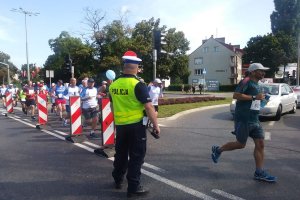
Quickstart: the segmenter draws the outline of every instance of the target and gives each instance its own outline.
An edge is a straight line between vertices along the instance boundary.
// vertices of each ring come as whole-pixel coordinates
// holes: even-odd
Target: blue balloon
[[[114,80],[116,76],[115,72],[112,70],[107,70],[106,73],[106,77],[110,80]]]

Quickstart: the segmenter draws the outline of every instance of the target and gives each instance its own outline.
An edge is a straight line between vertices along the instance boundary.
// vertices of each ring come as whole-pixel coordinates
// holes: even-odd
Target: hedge
[[[223,100],[226,98],[222,97],[213,97],[215,96],[209,97],[206,96],[202,97],[193,97],[177,98],[165,98],[159,99],[159,105],[167,105],[176,104],[193,103],[205,101],[210,101]]]

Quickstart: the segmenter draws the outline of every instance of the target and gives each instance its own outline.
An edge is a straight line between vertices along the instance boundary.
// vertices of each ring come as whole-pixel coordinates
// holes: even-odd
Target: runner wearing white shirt
[[[98,119],[98,107],[97,109],[98,104],[97,102],[98,92],[96,88],[94,86],[94,79],[90,78],[89,80],[88,78],[88,87],[84,89],[81,93],[82,107],[82,111],[86,121],[89,125],[90,123],[92,127],[90,134],[91,137],[96,137],[95,133]]]
[[[1,96],[4,109],[6,106],[6,99],[5,101],[6,98],[5,93],[7,89],[5,84],[2,84],[1,90],[0,93],[1,91]]]
[[[153,85],[149,86],[149,95],[152,101],[152,105],[153,105],[155,109],[156,115],[158,114],[158,100],[160,96],[161,98],[161,88],[159,84],[161,84],[161,80],[157,78],[153,81]]]
[[[71,78],[70,81],[69,87],[67,87],[63,94],[65,99],[66,99],[66,114],[64,118],[63,126],[67,126],[68,124],[68,120],[70,117],[70,104],[69,100],[70,96],[80,96],[80,89],[77,85],[76,87],[76,82],[77,82],[75,78]]]

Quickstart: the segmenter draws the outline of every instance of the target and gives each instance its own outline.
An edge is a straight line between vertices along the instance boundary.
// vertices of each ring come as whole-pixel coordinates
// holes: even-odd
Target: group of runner
[[[20,101],[22,108],[23,113],[27,115],[30,114],[32,120],[36,119],[35,115],[36,111],[37,95],[40,94],[46,94],[48,101],[52,103],[51,109],[51,113],[55,113],[57,115],[63,126],[69,126],[70,112],[69,100],[70,96],[80,96],[82,102],[81,106],[84,119],[83,126],[91,125],[92,129],[90,133],[90,137],[96,137],[95,133],[98,120],[99,107],[100,99],[105,96],[107,96],[108,89],[108,85],[112,81],[103,81],[98,89],[94,87],[95,81],[91,78],[87,78],[83,79],[81,84],[78,87],[76,78],[71,78],[69,82],[64,84],[62,80],[59,80],[56,84],[52,83],[49,89],[43,80],[34,84],[32,81],[28,81],[27,84],[22,84],[20,89],[19,89],[11,84],[7,85],[7,86],[3,84],[0,89],[2,102],[5,109],[6,105],[6,94],[7,92],[11,93],[14,99],[14,105],[16,106],[18,101]]]
[[[81,105],[82,113],[84,117],[83,126],[91,126],[90,137],[97,137],[95,133],[98,121],[99,121],[99,105],[101,105],[101,98],[106,96],[108,96],[108,86],[111,84],[112,80],[102,81],[100,86],[96,89],[94,79],[90,78],[84,78],[78,87],[76,78],[71,78],[69,82],[64,84],[62,80],[60,80],[55,84],[53,82],[49,88],[42,80],[36,83],[29,81],[25,84],[22,84],[20,89],[19,89],[11,84],[7,85],[7,86],[3,84],[0,89],[3,106],[4,108],[6,106],[5,95],[8,91],[12,94],[14,101],[14,105],[16,106],[18,101],[21,102],[23,114],[30,115],[32,120],[35,120],[37,100],[37,94],[46,94],[48,101],[52,103],[51,109],[51,113],[54,113],[62,122],[62,126],[69,126],[70,122],[70,109],[69,100],[70,96],[81,96]],[[162,83],[160,79],[156,79],[147,87],[153,104],[155,107],[156,114],[158,111],[158,98],[162,97],[161,84]]]

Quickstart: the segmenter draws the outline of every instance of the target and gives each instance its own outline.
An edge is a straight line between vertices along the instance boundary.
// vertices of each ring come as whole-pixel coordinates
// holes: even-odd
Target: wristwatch
[[[252,96],[252,100],[256,100],[256,96]]]

